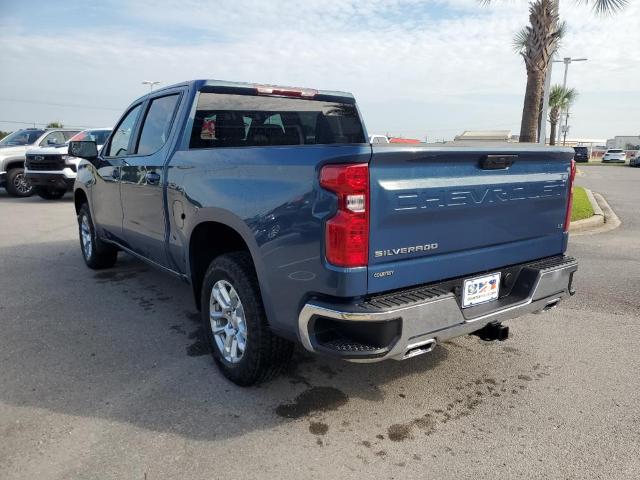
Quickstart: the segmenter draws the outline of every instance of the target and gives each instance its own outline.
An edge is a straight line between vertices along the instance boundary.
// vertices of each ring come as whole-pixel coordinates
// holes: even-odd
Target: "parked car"
[[[389,141],[388,137],[384,135],[380,135],[372,134],[373,135],[369,135],[369,143],[374,144],[387,144],[390,142]]]
[[[73,185],[76,177],[77,167],[81,159],[68,155],[68,145],[64,144],[56,147],[34,148],[27,151],[26,155],[24,175],[26,179],[34,188],[36,193],[42,198],[51,200],[62,198],[66,192],[73,189]],[[75,135],[70,139],[77,141],[86,140],[95,141],[100,149],[105,142],[112,130],[108,128],[83,130]]]
[[[88,160],[80,163],[74,191],[81,251],[89,269],[113,268],[121,250],[191,283],[208,345],[223,374],[241,386],[269,379],[285,367],[297,341],[310,351],[358,362],[407,359],[431,351],[437,343],[474,332],[486,339],[505,339],[509,330],[502,322],[528,313],[547,311],[572,294],[577,261],[566,255],[575,168],[573,149],[523,145],[473,147],[371,146],[351,93],[199,80],[160,89],[135,100],[124,113],[101,152],[93,141],[70,141],[69,154]]]
[[[640,167],[640,151],[636,152],[635,156],[629,160],[629,165],[632,167]]]
[[[33,187],[25,177],[24,172],[25,155],[28,149],[35,147],[43,147],[61,145],[68,141],[74,135],[79,133],[79,129],[40,129],[30,128],[17,131],[0,140],[0,187],[4,187],[11,196],[26,197],[32,195],[34,191]]]
[[[575,146],[577,147],[573,147],[575,152],[574,156],[574,160],[577,162],[588,162],[590,157],[589,148],[585,146]]]
[[[626,153],[621,149],[608,149],[605,153],[602,158],[602,163],[625,163],[626,159]]]

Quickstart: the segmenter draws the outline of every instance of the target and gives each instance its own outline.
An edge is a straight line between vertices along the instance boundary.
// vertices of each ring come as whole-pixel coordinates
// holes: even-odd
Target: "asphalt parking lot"
[[[577,182],[604,195],[624,223],[609,233],[572,237],[569,252],[581,261],[576,284],[578,294],[548,314],[527,316],[509,323],[512,337],[506,342],[483,342],[475,337],[464,337],[437,347],[431,354],[400,362],[358,366],[297,353],[289,373],[264,386],[242,389],[221,377],[199,339],[197,317],[189,286],[122,254],[116,268],[96,273],[86,268],[81,258],[71,195],[60,201],[44,201],[39,198],[14,199],[0,193],[0,365],[0,478],[6,479],[315,478],[640,478],[640,169],[587,166]]]

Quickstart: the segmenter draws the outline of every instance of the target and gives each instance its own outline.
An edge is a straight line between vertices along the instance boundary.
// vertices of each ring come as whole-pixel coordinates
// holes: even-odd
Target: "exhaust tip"
[[[431,352],[435,347],[437,343],[435,339],[429,339],[409,346],[402,359],[407,359],[423,354]]]

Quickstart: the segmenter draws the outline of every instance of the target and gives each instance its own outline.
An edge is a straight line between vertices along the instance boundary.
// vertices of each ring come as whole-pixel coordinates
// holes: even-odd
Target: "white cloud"
[[[449,136],[468,128],[505,127],[518,131],[525,83],[524,65],[510,47],[512,34],[528,21],[525,2],[500,2],[488,7],[479,6],[476,0],[434,1],[436,15],[421,7],[420,0],[320,0],[268,2],[252,0],[207,2],[144,0],[120,4],[122,15],[141,25],[137,29],[109,27],[76,29],[55,37],[29,32],[27,24],[1,28],[0,49],[5,74],[0,77],[1,98],[31,99],[121,109],[136,96],[145,92],[140,80],[150,78],[167,84],[197,77],[294,85],[352,91],[358,98],[370,129],[412,135]],[[640,93],[640,31],[637,27],[640,9],[636,1],[622,14],[609,18],[595,18],[589,9],[563,0],[562,8],[571,11],[570,30],[561,54],[590,57],[589,63],[571,65],[569,80],[593,105],[593,92],[607,92],[609,100],[618,93],[622,103],[626,91]],[[611,136],[622,130],[640,129],[629,113],[605,121],[596,116],[580,119],[580,102],[575,107],[575,124],[572,134],[583,136]],[[0,120],[27,114],[41,122],[61,117],[53,106],[1,103]],[[66,122],[92,125],[115,121],[118,111],[67,108],[61,110]],[[561,79],[561,72],[556,68],[553,80]],[[24,58],[38,58],[34,63]]]

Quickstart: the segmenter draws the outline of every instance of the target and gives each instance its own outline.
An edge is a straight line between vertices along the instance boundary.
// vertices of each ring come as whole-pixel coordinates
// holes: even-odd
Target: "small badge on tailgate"
[[[498,298],[499,294],[499,290],[501,273],[497,273],[491,274],[464,281],[463,300],[462,308],[465,308],[494,300]]]

